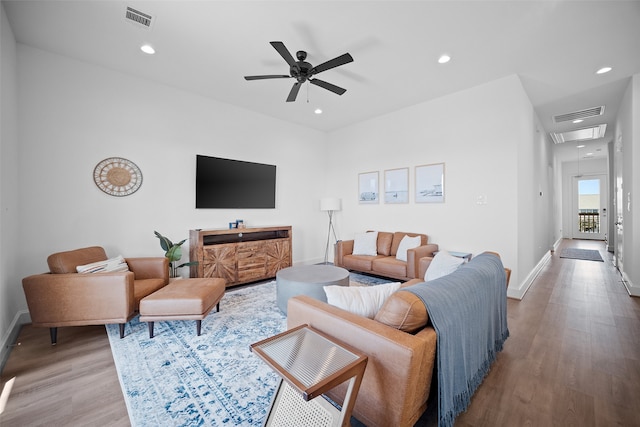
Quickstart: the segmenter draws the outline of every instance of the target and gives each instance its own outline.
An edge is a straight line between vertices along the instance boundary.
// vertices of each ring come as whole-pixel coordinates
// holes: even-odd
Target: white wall
[[[17,68],[16,43],[4,10],[4,6],[0,5],[0,118],[0,274],[0,365],[8,357],[7,344],[12,343],[17,333],[18,314],[16,308],[20,306],[23,299],[22,288],[16,266],[17,260],[16,247],[20,239],[17,223],[18,219],[17,203],[19,190],[17,161],[18,157],[17,102]]]
[[[538,199],[530,195],[541,186],[546,194],[551,194],[546,177],[550,160],[547,148],[534,147],[535,119],[531,105],[517,76],[512,76],[344,128],[329,134],[330,156],[327,179],[333,196],[342,198],[343,210],[336,214],[338,239],[351,239],[356,233],[371,229],[390,231],[409,231],[425,233],[443,249],[478,253],[488,250],[500,252],[504,265],[513,269],[512,284],[516,288],[549,248],[548,223],[532,226],[531,222],[535,212],[524,213],[527,209],[534,210]],[[413,192],[409,204],[389,205],[382,201],[376,205],[360,205],[357,200],[359,173],[379,171],[381,184],[385,170],[408,167],[410,172],[410,192],[414,191],[414,166],[445,162],[445,203],[435,204],[415,203]],[[519,240],[519,232],[543,227],[544,243]],[[551,201],[545,200],[542,210],[551,211]],[[524,187],[529,194],[521,201],[519,191]],[[477,204],[478,196],[485,196],[487,204]],[[531,253],[531,258],[519,263],[519,257]],[[521,160],[519,152],[526,148],[526,160]],[[518,170],[529,163],[534,165]],[[542,245],[542,253],[536,249]]]
[[[514,140],[517,144],[517,173],[513,176],[517,177],[517,221],[518,226],[516,239],[518,251],[517,258],[520,275],[515,277],[519,280],[510,287],[509,296],[522,298],[549,254],[550,249],[555,239],[554,231],[553,203],[556,198],[553,185],[553,173],[552,168],[554,156],[551,142],[534,111],[530,101],[523,92],[519,92],[519,103],[512,106],[520,115],[519,133],[514,135]]]
[[[325,256],[323,242],[325,218],[319,210],[319,198],[323,196],[326,148],[325,134],[171,88],[19,44],[18,48],[19,82],[20,176],[20,235],[18,272],[23,275],[47,271],[46,258],[52,252],[92,245],[103,245],[109,255],[142,256],[164,255],[152,231],[157,230],[173,240],[187,239],[189,228],[224,228],[231,221],[242,217],[248,226],[293,225],[293,263],[318,262]],[[276,209],[252,210],[229,210],[195,209],[195,154],[202,154],[277,165],[277,194]],[[142,170],[143,182],[139,191],[127,197],[113,197],[101,192],[93,182],[93,169],[102,159],[113,156],[124,157],[136,163]]]
[[[637,260],[640,256],[640,215],[636,206],[640,199],[640,152],[640,74],[636,74],[631,79],[620,106],[617,121],[615,142],[620,138],[623,163],[623,193],[622,197],[623,211],[623,269],[622,274],[627,282],[627,286],[632,295],[640,296],[640,264]]]

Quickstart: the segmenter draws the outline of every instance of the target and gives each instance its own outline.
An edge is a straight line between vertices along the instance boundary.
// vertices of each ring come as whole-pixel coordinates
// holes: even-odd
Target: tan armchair
[[[135,315],[141,299],[166,285],[169,281],[168,259],[164,257],[132,258],[125,258],[130,271],[120,272],[81,274],[76,273],[76,267],[108,259],[103,248],[95,246],[50,255],[47,260],[50,272],[26,277],[22,282],[33,326],[40,327],[49,327],[52,345],[57,343],[57,327],[72,326],[110,324],[118,323],[120,327],[120,338],[124,337],[125,324]]]

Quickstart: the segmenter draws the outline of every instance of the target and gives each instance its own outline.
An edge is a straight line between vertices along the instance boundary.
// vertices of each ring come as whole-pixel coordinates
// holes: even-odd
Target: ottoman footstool
[[[153,339],[154,321],[182,320],[196,320],[197,336],[201,336],[201,321],[207,316],[214,306],[219,312],[219,303],[225,292],[226,286],[225,280],[216,278],[198,278],[194,279],[182,279],[176,280],[141,300],[139,308],[140,316],[140,321],[148,322],[149,336]]]

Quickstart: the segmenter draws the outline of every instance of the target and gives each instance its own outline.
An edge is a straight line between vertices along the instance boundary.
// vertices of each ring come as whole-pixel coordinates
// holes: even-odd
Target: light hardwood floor
[[[600,250],[606,262],[561,259],[557,251],[521,301],[508,300],[508,317],[510,336],[489,374],[476,393],[468,410],[457,418],[456,426],[569,426],[640,426],[638,407],[640,400],[640,298],[629,297],[602,242],[565,240],[560,248],[567,246]],[[128,417],[104,327],[77,327],[60,329],[57,346],[51,347],[47,329],[24,326],[2,374],[2,385],[15,376],[15,382],[6,408],[0,419],[1,426],[129,426]],[[435,426],[435,399],[418,426]]]

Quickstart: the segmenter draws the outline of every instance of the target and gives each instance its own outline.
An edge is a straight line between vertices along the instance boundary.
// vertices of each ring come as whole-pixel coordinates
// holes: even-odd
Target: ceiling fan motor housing
[[[306,58],[306,53],[302,51],[297,52],[297,57],[301,60],[291,65],[290,70],[290,75],[298,80],[298,82],[302,83],[312,76],[312,72],[313,66],[309,63],[304,61],[304,58]],[[302,52],[305,55],[301,55]]]

